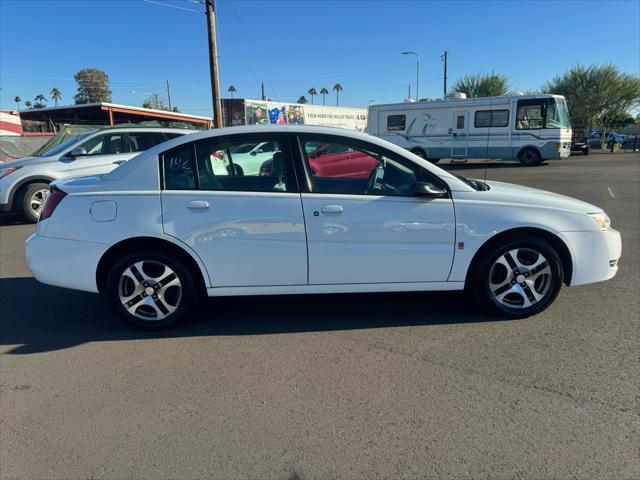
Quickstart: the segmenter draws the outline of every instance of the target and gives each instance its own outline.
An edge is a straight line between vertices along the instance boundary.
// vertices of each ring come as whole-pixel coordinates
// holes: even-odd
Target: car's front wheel
[[[111,269],[107,279],[107,293],[114,308],[126,321],[136,326],[151,329],[163,328],[176,323],[190,313],[197,298],[195,284],[192,273],[182,262],[162,252],[142,252],[129,255],[117,261]]]
[[[31,183],[22,189],[18,198],[18,206],[19,212],[26,221],[32,223],[38,222],[43,207],[49,192],[49,186],[45,183]]]
[[[496,249],[487,250],[479,259],[475,268],[471,286],[476,297],[483,306],[497,313],[513,317],[524,317],[540,313],[550,305],[556,298],[563,282],[563,272],[560,257],[551,245],[542,239],[514,237]]]

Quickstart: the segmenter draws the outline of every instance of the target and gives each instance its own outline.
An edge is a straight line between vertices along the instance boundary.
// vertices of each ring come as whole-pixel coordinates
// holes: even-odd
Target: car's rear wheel
[[[550,305],[556,298],[563,282],[563,272],[560,257],[550,244],[541,239],[518,237],[514,237],[497,248],[486,251],[475,266],[471,287],[478,301],[487,308],[500,314],[515,317],[524,317],[540,313]]]
[[[34,223],[38,221],[43,207],[49,192],[49,187],[47,183],[32,183],[23,188],[19,195],[17,204],[20,214],[27,222]]]
[[[534,148],[525,148],[518,154],[518,158],[522,165],[527,166],[532,166],[540,164],[542,160],[539,151]]]
[[[197,298],[195,285],[192,273],[182,262],[162,252],[158,251],[131,254],[117,261],[111,269],[107,279],[107,292],[113,306],[123,319],[136,326],[149,329],[163,328],[175,324],[191,312]]]

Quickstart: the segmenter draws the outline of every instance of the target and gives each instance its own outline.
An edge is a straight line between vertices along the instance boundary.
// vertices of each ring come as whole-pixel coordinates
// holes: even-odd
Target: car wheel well
[[[482,258],[487,250],[493,249],[496,244],[500,244],[508,241],[511,237],[520,236],[536,237],[546,241],[555,249],[561,260],[564,276],[564,281],[566,285],[570,285],[572,276],[573,265],[570,251],[564,242],[556,235],[548,231],[537,228],[515,228],[497,234],[482,245],[475,254],[470,264],[466,277],[465,284],[469,285],[474,273],[480,262],[478,260]]]
[[[31,185],[35,183],[41,183],[50,184],[53,180],[49,178],[43,177],[34,177],[23,180],[14,187],[9,196],[11,204],[21,195],[23,191]]]
[[[98,290],[102,292],[106,290],[107,280],[111,268],[119,257],[139,251],[146,251],[153,250],[172,255],[184,263],[185,267],[189,269],[192,274],[198,290],[204,294],[207,290],[201,269],[191,255],[183,249],[169,241],[152,237],[137,237],[124,240],[113,245],[104,253],[99,262],[96,272],[96,282]]]
[[[424,150],[424,149],[417,147],[410,149],[410,152],[421,157],[421,158],[426,159],[427,157],[426,153]]]

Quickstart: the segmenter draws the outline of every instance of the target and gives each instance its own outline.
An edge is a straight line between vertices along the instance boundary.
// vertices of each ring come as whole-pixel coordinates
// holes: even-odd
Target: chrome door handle
[[[330,204],[328,205],[324,205],[320,210],[324,213],[342,213],[343,211],[343,207],[339,205]]]
[[[208,202],[204,200],[192,200],[187,204],[187,208],[189,209],[196,210],[204,210],[209,208],[210,207],[209,202]]]

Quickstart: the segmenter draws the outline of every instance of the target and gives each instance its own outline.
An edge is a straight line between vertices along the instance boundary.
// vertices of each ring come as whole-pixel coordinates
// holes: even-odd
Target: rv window
[[[474,127],[478,128],[487,127],[504,127],[508,126],[509,114],[509,110],[496,110],[492,111],[488,110],[483,110],[479,111],[476,111],[475,116],[474,123]]]
[[[474,127],[478,128],[487,127],[491,127],[491,111],[487,110],[481,111],[475,111]]]
[[[464,123],[465,117],[463,116],[457,116],[456,127],[458,129],[464,129],[465,127]]]
[[[389,115],[387,118],[387,131],[404,131],[406,124],[406,115]]]
[[[491,127],[504,127],[508,126],[509,120],[509,110],[495,110],[491,112]]]
[[[544,120],[546,113],[546,100],[520,100],[518,103],[516,123],[516,129],[540,129],[544,128]]]

